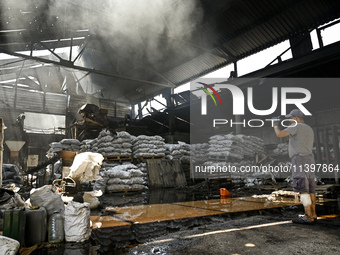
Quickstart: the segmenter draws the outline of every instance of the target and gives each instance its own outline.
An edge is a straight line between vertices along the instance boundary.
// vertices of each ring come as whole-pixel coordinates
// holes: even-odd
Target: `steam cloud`
[[[89,29],[90,33],[100,37],[105,41],[109,41],[112,47],[119,47],[120,51],[125,53],[124,56],[128,52],[135,57],[140,58],[146,58],[150,62],[154,62],[158,60],[162,57],[161,52],[165,50],[175,50],[179,45],[178,41],[186,40],[190,38],[195,27],[202,20],[202,11],[197,0],[115,0],[41,0],[27,3],[25,0],[15,1],[1,1],[0,6],[2,10],[10,10],[11,14],[29,12],[38,13],[31,23],[24,21],[19,17],[10,17],[7,15],[2,15],[2,24],[6,30],[6,25],[19,28],[33,30],[36,26],[36,31],[42,33],[49,32],[40,30],[40,27],[45,27],[39,24],[39,18],[47,19],[47,27],[66,31],[84,29]],[[10,24],[6,23],[10,19]]]

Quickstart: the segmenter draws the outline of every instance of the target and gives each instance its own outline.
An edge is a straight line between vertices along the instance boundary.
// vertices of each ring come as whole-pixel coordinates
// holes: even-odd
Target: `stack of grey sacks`
[[[50,144],[51,150],[53,153],[61,151],[70,151],[79,152],[81,148],[81,144],[79,140],[75,139],[64,139],[59,142],[54,142]]]
[[[278,144],[276,149],[273,150],[272,156],[288,156],[288,143],[281,143],[279,144]]]
[[[207,161],[208,157],[207,155],[209,148],[209,144],[207,143],[198,143],[196,144],[191,144],[191,158],[193,162],[203,162]]]
[[[237,171],[216,172],[208,173],[209,177],[226,177],[239,178],[243,179],[250,176],[254,177],[262,175],[262,173],[246,173],[239,171],[242,166],[252,166],[257,152],[264,153],[264,143],[262,139],[254,136],[236,135],[230,134],[225,135],[215,135],[209,138],[209,142],[208,155],[211,159],[209,161],[205,161],[203,165],[208,167],[209,166],[216,167],[214,168],[220,167],[224,169],[232,169]],[[203,173],[199,173],[203,176],[208,175]]]
[[[145,157],[161,157],[165,156],[165,143],[163,138],[159,136],[152,136],[140,135],[138,136],[133,138],[132,145],[132,150],[133,156],[134,158]]]
[[[130,134],[124,131],[120,132],[117,132],[117,134],[113,134],[108,130],[104,130],[100,132],[99,136],[95,139],[93,143],[91,143],[92,147],[91,151],[96,152],[101,154],[105,157],[106,156],[131,156],[132,152],[131,148],[132,144],[132,139]]]
[[[98,140],[92,139],[85,139],[87,140],[83,140],[81,143],[81,152],[91,152],[92,148],[96,142]]]
[[[105,176],[107,180],[106,187],[106,191],[112,191],[133,190],[137,189],[140,190],[148,189],[147,184],[143,177],[144,175],[142,171],[135,165],[130,163],[124,163],[124,164],[106,168],[106,171],[101,173],[104,178]]]
[[[178,144],[165,144],[166,152],[166,158],[171,160],[176,159],[178,159],[182,161],[190,161],[190,145],[183,142],[178,141]]]

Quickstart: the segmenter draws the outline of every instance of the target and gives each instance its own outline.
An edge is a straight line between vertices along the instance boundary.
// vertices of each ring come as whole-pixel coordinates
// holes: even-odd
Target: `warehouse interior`
[[[121,231],[129,220],[105,223],[98,213],[111,218],[109,206],[119,206],[123,215],[138,209],[125,207],[188,201],[188,195],[195,200],[220,197],[220,188],[247,187],[255,188],[265,184],[272,185],[272,191],[278,188],[276,184],[288,177],[276,176],[277,180],[268,181],[268,177],[234,182],[225,176],[202,176],[195,178],[190,150],[194,151],[190,136],[200,134],[201,142],[208,144],[210,137],[222,134],[245,135],[261,139],[262,152],[255,155],[251,164],[288,162],[287,139],[277,138],[269,125],[259,128],[224,127],[212,130],[207,128],[207,123],[195,123],[193,117],[200,114],[200,99],[190,90],[175,93],[177,89],[190,82],[195,84],[203,76],[224,67],[232,67],[232,72],[225,74],[225,81],[238,86],[243,90],[250,86],[256,89],[254,104],[260,109],[270,108],[272,80],[297,81],[293,85],[279,84],[279,88],[295,86],[301,78],[312,94],[312,99],[307,106],[311,113],[305,120],[315,131],[315,156],[317,163],[338,165],[340,161],[339,142],[340,114],[339,85],[340,38],[326,46],[323,36],[328,29],[339,28],[340,18],[340,2],[335,0],[309,0],[265,1],[227,0],[153,1],[147,4],[143,1],[102,1],[98,4],[87,0],[53,0],[15,1],[5,0],[0,3],[0,118],[1,122],[0,165],[2,172],[2,186],[14,184],[27,193],[30,189],[52,184],[57,179],[66,177],[76,155],[93,151],[103,155],[103,167],[131,165],[139,169],[144,168],[144,186],[110,189],[100,200],[102,211],[92,211],[94,227],[91,238],[104,251],[146,241],[141,235],[119,240],[112,231],[109,244],[100,229],[103,224]],[[283,42],[288,42],[289,46],[284,52],[268,56],[268,64],[246,74],[238,75],[239,62]],[[126,154],[116,154],[97,145],[100,139],[106,143],[121,139],[132,139]],[[339,181],[336,173],[318,181],[326,185],[326,192],[339,195]],[[18,182],[6,182],[2,165],[14,165],[20,170]],[[91,190],[96,181],[73,181],[76,185],[72,193]],[[152,225],[161,234],[169,225],[169,218],[161,220],[168,223],[158,228],[152,220],[142,218],[136,211],[137,221]],[[151,154],[150,150],[143,150],[149,140],[164,147],[160,154]],[[221,90],[222,101],[231,107],[230,92]],[[58,163],[62,165],[59,178],[55,178]],[[183,188],[185,195],[167,188]],[[224,118],[237,120],[231,112]],[[279,109],[267,118],[280,115]],[[289,51],[291,58],[284,59],[283,55]],[[163,171],[163,176],[156,176],[156,171]],[[70,186],[64,182],[63,193]],[[215,107],[211,99],[207,107]],[[251,113],[246,112],[245,117],[252,118]],[[203,216],[199,213],[191,219]],[[72,142],[67,145],[60,141]],[[188,220],[184,224],[194,224]]]

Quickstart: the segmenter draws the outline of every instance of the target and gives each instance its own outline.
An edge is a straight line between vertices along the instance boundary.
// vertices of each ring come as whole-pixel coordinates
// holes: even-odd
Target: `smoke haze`
[[[202,12],[197,0],[188,0],[184,1],[178,0],[104,0],[97,1],[89,0],[52,0],[14,1],[6,0],[1,2],[1,11],[7,15],[1,15],[3,28],[8,29],[18,28],[25,29],[38,33],[48,33],[48,30],[57,30],[60,32],[74,31],[82,29],[89,29],[92,35],[100,36],[104,41],[109,41],[112,47],[117,48],[126,55],[129,52],[139,58],[145,58],[152,63],[162,57],[161,52],[165,50],[172,51],[178,47],[178,41],[188,40],[191,36],[194,29],[200,22],[202,18]],[[25,13],[32,16],[29,22],[25,19]],[[41,24],[44,20],[46,24]]]

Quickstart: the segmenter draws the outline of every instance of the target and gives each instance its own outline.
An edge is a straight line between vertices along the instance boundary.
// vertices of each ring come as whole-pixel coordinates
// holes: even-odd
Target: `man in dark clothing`
[[[315,189],[316,187],[314,171],[308,171],[311,169],[310,165],[315,164],[314,156],[312,151],[314,139],[314,133],[312,128],[308,125],[304,123],[304,114],[298,109],[294,109],[285,117],[290,118],[292,124],[284,130],[280,130],[277,123],[274,124],[274,129],[276,136],[280,138],[289,136],[289,145],[288,150],[292,165],[293,188],[295,192],[299,192],[301,201],[304,206],[305,214],[292,222],[299,223],[312,223],[316,221],[317,217],[315,208],[316,204],[316,200]]]

